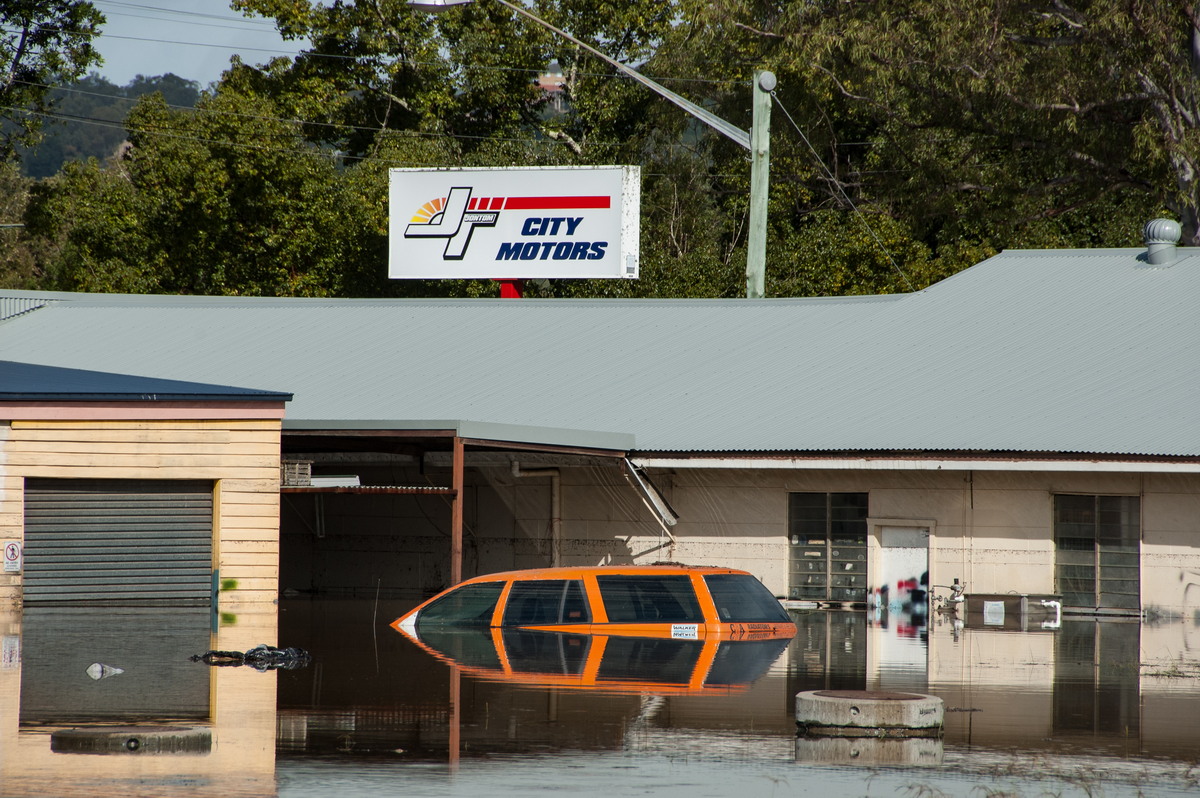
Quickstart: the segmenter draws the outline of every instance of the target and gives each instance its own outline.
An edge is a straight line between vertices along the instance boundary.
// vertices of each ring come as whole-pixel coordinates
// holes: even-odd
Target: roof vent
[[[1175,220],[1159,218],[1149,221],[1144,228],[1144,237],[1147,248],[1146,258],[1149,264],[1156,265],[1168,265],[1174,262],[1177,256],[1176,247],[1181,237],[1181,227]]]

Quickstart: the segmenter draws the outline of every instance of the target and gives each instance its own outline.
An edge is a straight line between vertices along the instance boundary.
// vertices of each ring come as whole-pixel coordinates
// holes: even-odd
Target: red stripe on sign
[[[468,210],[475,211],[479,200],[476,198],[470,198],[468,205]]]
[[[497,197],[492,199],[490,203],[490,210],[498,210],[502,209],[504,204],[505,198],[501,197]]]
[[[612,199],[608,196],[558,196],[556,197],[511,197],[507,198],[505,209],[516,210],[562,210],[592,208],[610,208]]]

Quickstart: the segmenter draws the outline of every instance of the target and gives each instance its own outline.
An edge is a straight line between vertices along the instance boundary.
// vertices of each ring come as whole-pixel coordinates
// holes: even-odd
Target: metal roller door
[[[212,484],[204,481],[156,481],[28,479],[25,488],[24,601],[30,604],[55,602],[132,603],[179,605],[211,605],[213,586],[212,548],[213,530]]]

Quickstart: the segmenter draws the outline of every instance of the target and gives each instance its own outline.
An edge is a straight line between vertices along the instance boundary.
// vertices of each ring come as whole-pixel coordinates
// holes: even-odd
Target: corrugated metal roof
[[[0,401],[270,401],[277,402],[290,400],[291,394],[173,380],[161,379],[0,360]]]
[[[1148,267],[1137,250],[1008,251],[915,295],[766,300],[319,300],[76,295],[0,324],[0,358],[262,387],[295,393],[286,424],[386,425],[392,420],[453,419],[501,427],[616,433],[640,451],[761,451],[982,450],[1200,456],[1196,354],[1200,349],[1200,257],[1185,250],[1171,267]]]

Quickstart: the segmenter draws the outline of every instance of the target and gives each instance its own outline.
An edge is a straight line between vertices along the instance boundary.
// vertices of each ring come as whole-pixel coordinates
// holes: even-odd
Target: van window
[[[703,617],[690,578],[685,575],[672,576],[658,575],[601,575],[596,578],[610,622],[671,622],[676,623],[703,622]]]
[[[780,603],[759,580],[749,574],[708,574],[704,579],[717,610],[719,620],[723,623],[730,622],[791,622],[790,618]]]
[[[530,580],[514,582],[508,597],[503,618],[503,625],[541,625],[567,623],[590,623],[590,613],[581,580]]]
[[[418,629],[428,625],[451,624],[462,625],[489,625],[504,584],[498,581],[466,585],[450,592],[423,608],[417,615],[417,625]]]

